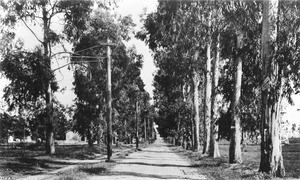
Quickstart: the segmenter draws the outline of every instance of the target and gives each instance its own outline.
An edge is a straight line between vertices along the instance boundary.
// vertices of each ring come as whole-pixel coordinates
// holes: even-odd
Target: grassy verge
[[[216,179],[220,180],[224,179],[227,180],[244,179],[248,180],[265,179],[272,179],[269,175],[258,172],[260,159],[260,145],[249,145],[245,147],[242,153],[243,160],[243,164],[229,164],[228,161],[229,148],[229,144],[230,143],[226,142],[219,145],[220,152],[221,156],[220,158],[213,158],[204,156],[199,152],[195,152],[178,147],[170,147],[180,155],[190,160],[192,166],[197,167],[199,173],[204,175],[210,179]],[[286,171],[286,175],[285,179],[300,179],[300,146],[298,145],[291,144],[283,146],[283,151],[284,163]]]
[[[16,179],[30,176],[47,174],[56,170],[58,171],[58,175],[52,174],[59,177],[71,177],[68,179],[82,179],[88,175],[88,174],[93,175],[107,172],[116,163],[103,163],[106,158],[106,146],[102,145],[96,145],[90,149],[87,145],[60,145],[56,146],[56,155],[46,155],[43,149],[39,147],[30,145],[29,146],[23,145],[21,146],[17,146],[6,148],[1,146],[0,153],[0,179]],[[117,147],[113,145],[113,159],[116,160],[127,156],[131,153],[136,151],[134,145],[130,144],[121,144]],[[141,144],[142,148],[148,145],[146,144]]]
[[[114,152],[112,158],[116,162],[106,163],[100,162],[102,163],[88,164],[83,164],[69,170],[63,171],[57,175],[58,180],[59,179],[63,179],[78,180],[85,179],[90,176],[103,175],[109,174],[111,168],[112,168],[117,164],[117,161],[124,158],[130,154],[137,151],[134,145],[121,145],[113,150]],[[144,143],[143,143],[139,145],[142,149],[148,146],[150,144]]]

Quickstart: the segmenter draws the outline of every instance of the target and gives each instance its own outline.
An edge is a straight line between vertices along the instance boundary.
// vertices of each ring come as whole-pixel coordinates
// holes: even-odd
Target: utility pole
[[[111,158],[112,154],[112,100],[111,81],[111,50],[110,46],[117,46],[117,43],[111,43],[109,38],[107,38],[107,42],[100,42],[98,46],[95,46],[92,48],[102,46],[107,46],[107,57],[106,55],[107,61],[107,99],[106,97],[107,103],[107,158],[106,162],[112,162]],[[77,56],[72,56],[70,57],[85,58],[92,58],[99,59],[99,57],[87,56],[81,56],[75,55]],[[73,64],[75,62],[71,62],[57,68],[53,70],[53,72],[69,65],[69,64]],[[98,60],[90,60],[88,61],[84,61],[87,62],[95,62]],[[0,61],[0,63],[0,72],[2,65]],[[80,64],[78,65],[80,65],[86,68],[88,68],[87,67]],[[100,57],[100,61],[104,58]]]
[[[144,137],[145,143],[147,140],[147,125],[146,121],[147,117],[146,112],[145,110],[143,115],[144,123]]]
[[[111,39],[107,38],[107,76],[107,162],[111,162],[112,150],[112,99],[111,82],[111,50],[109,44]]]
[[[139,104],[137,99],[136,101],[136,149],[139,149],[139,136],[138,132],[139,124]]]

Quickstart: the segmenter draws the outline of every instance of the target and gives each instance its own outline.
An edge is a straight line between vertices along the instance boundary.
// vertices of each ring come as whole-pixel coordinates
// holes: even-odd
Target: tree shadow
[[[227,163],[227,161],[222,158],[218,158],[206,157],[199,157],[197,161],[191,166],[194,167],[217,167],[223,165],[225,163]]]
[[[190,167],[188,168],[194,167],[189,165],[184,165],[168,164],[155,164],[151,163],[137,162],[120,162],[117,164],[123,164],[134,165],[132,164],[139,165],[151,166],[166,167]]]
[[[163,153],[168,153],[172,154],[175,153],[171,151],[165,152],[167,151],[157,151],[147,150],[143,150],[143,152],[147,152],[156,153],[160,153],[158,154]]]
[[[162,175],[152,174],[148,174],[132,172],[119,171],[117,172],[113,172],[109,175],[114,176],[124,176],[128,177],[126,176],[138,177],[142,179],[143,178],[148,178],[165,179],[184,179],[197,180],[195,179],[199,180],[199,178],[192,178],[184,176],[168,175]]]
[[[107,171],[107,169],[103,167],[95,167],[91,168],[80,168],[80,171],[87,173],[91,175],[102,175],[103,173]]]
[[[18,173],[25,175],[38,175],[50,171],[48,170],[53,170],[61,168],[68,165],[70,165],[73,163],[64,162],[60,162],[48,160],[42,160],[33,158],[21,157],[22,158],[17,158],[17,162],[8,162],[2,165],[3,168],[5,168],[9,169],[13,172]]]
[[[38,167],[34,166],[27,165],[22,163],[10,162],[9,162],[4,165],[4,168],[10,169],[10,171],[17,173],[19,173],[25,175],[38,175],[43,173],[44,172],[43,169],[39,169]]]

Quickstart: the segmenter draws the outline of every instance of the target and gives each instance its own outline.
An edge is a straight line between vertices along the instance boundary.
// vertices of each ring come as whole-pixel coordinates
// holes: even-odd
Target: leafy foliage
[[[142,55],[138,55],[134,47],[127,50],[122,40],[128,41],[134,25],[130,16],[120,17],[115,22],[115,16],[101,10],[97,10],[91,17],[86,30],[83,33],[80,42],[77,43],[74,48],[78,57],[73,57],[72,61],[79,62],[80,66],[77,67],[74,73],[75,80],[74,82],[76,98],[76,108],[74,116],[74,129],[83,135],[87,135],[91,132],[96,135],[99,132],[105,133],[105,115],[106,109],[105,102],[107,81],[106,68],[106,46],[102,46],[100,42],[106,42],[108,38],[117,45],[112,48],[112,77],[113,117],[114,117],[113,126],[114,131],[119,134],[120,140],[128,133],[133,133],[134,124],[133,120],[135,110],[134,106],[139,94],[144,90],[144,84],[140,76],[140,70],[142,67]],[[102,136],[100,133],[98,136]]]
[[[21,104],[26,104],[26,102],[35,101],[40,100],[38,99],[46,97],[42,95],[47,91],[49,81],[52,82],[52,88],[55,92],[58,88],[57,84],[54,80],[54,75],[52,71],[47,67],[49,66],[48,62],[42,54],[41,50],[38,49],[36,52],[24,52],[20,51],[9,53],[4,59],[2,63],[4,73],[7,78],[11,80],[11,82],[9,86],[5,88],[5,98],[9,105],[11,111],[17,106]]]

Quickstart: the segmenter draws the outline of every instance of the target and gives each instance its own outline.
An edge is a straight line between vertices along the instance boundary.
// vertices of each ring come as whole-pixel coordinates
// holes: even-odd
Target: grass
[[[284,164],[286,172],[286,176],[300,179],[300,138],[293,138],[289,140],[291,144],[287,144],[282,148],[283,152]]]
[[[39,147],[29,146],[24,146],[22,148],[17,146],[10,148],[5,148],[1,147],[0,156],[0,179],[4,177],[8,179],[15,179],[28,176],[46,174],[52,171],[71,166],[75,167],[60,172],[56,175],[58,179],[67,179],[71,180],[84,179],[89,176],[104,174],[109,173],[109,170],[117,163],[103,163],[106,157],[106,146],[97,146],[90,148],[86,145],[61,145],[56,147],[56,154],[50,156],[45,154],[43,149]],[[268,175],[260,173],[258,171],[260,159],[260,149],[259,145],[248,145],[242,153],[243,157],[243,164],[228,164],[228,154],[229,146],[228,142],[222,142],[219,146],[221,157],[219,158],[213,158],[205,156],[201,156],[201,153],[197,152],[188,151],[180,147],[170,147],[180,155],[189,159],[194,167],[198,169],[199,173],[204,175],[209,179],[227,180],[244,179],[248,180],[257,179],[271,179]],[[283,146],[283,150],[284,164],[286,172],[286,178],[296,178],[300,179],[300,139],[291,139],[289,144]],[[118,147],[113,147],[113,159],[123,158],[136,151],[134,145],[121,145]],[[100,163],[79,163],[82,160],[99,160]],[[142,143],[141,148],[145,147],[146,145]],[[78,162],[74,164],[74,160]]]
[[[89,148],[88,145],[57,145],[55,155],[47,155],[42,147],[30,144],[31,145],[26,145],[22,144],[22,146],[12,146],[8,148],[5,146],[0,146],[0,178],[15,179],[28,176],[46,174],[52,171],[72,166],[72,168],[59,172],[57,177],[60,179],[83,179],[89,175],[98,175],[106,172],[116,163],[103,163],[106,158],[106,146],[102,145]],[[122,158],[135,151],[135,146],[130,144],[121,144],[117,147],[113,145],[113,158]],[[99,160],[99,163],[91,162],[93,163],[85,163],[90,160]],[[141,144],[141,148],[147,145]]]
[[[61,179],[78,180],[86,179],[86,177],[91,176],[98,175],[102,175],[108,172],[110,168],[111,168],[116,164],[106,163],[99,163],[95,164],[89,164],[81,165],[76,168],[73,168],[69,170],[61,172],[62,173],[57,174],[57,179]]]
[[[258,172],[259,168],[260,158],[260,145],[249,145],[243,150],[242,154],[243,160],[243,164],[228,164],[229,145],[228,141],[219,145],[219,147],[221,158],[213,158],[206,156],[202,156],[200,152],[195,152],[184,149],[180,147],[172,147],[172,149],[182,156],[188,158],[191,162],[193,167],[197,167],[199,174],[205,175],[208,179],[227,180],[244,179],[248,180],[265,179],[272,179],[269,175]],[[284,164],[286,172],[286,179],[293,178],[300,179],[300,143],[298,144],[293,143],[293,139],[290,144],[283,146],[283,152]],[[300,142],[300,139],[295,141]]]

